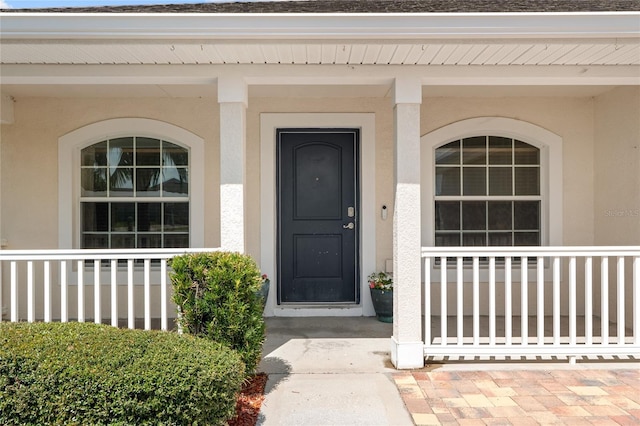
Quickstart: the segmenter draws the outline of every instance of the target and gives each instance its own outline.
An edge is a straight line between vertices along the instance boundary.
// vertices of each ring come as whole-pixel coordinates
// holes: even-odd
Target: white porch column
[[[420,80],[412,78],[395,79],[394,92],[395,146],[395,198],[393,224],[394,298],[394,314],[391,359],[397,369],[419,368],[424,366],[424,347],[422,339],[421,302],[421,246],[420,171],[420,108],[422,93]]]
[[[240,252],[245,252],[245,235],[244,192],[245,170],[246,130],[246,110],[248,102],[248,91],[246,83],[242,78],[224,77],[218,79],[218,101],[220,105],[220,197],[221,219],[221,249]]]

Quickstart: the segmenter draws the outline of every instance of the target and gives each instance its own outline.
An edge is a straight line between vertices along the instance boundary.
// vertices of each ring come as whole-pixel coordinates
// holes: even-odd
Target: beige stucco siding
[[[620,87],[595,99],[595,111],[595,212],[595,243],[599,245],[640,245],[640,87]]]
[[[563,245],[590,245],[594,244],[593,216],[592,209],[594,204],[593,185],[593,153],[594,143],[593,124],[594,104],[592,98],[436,98],[432,99],[426,98],[423,103],[422,114],[422,126],[423,134],[451,123],[468,118],[481,117],[505,117],[524,121],[537,125],[558,135],[563,139],[563,182],[550,182],[550,185],[563,185]]]
[[[207,219],[205,226],[205,245],[216,247],[219,243],[219,179],[218,166],[219,160],[218,103],[209,99],[77,99],[26,98],[17,100],[15,107],[15,124],[2,125],[2,183],[3,197],[2,202],[3,238],[7,239],[9,249],[58,248],[58,138],[85,125],[113,118],[129,117],[148,118],[164,121],[191,131],[205,140],[206,188],[205,212]]]

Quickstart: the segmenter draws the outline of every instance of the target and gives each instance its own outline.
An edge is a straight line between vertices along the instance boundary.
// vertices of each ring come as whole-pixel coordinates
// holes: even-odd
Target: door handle
[[[344,230],[345,229],[348,229],[353,230],[355,228],[355,224],[352,222],[349,223],[345,225],[343,225]]]

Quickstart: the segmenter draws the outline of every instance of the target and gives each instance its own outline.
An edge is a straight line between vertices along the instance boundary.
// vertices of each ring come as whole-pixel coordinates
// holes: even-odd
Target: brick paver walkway
[[[408,410],[411,414],[416,425],[548,425],[552,424],[583,425],[640,425],[640,369],[582,369],[578,366],[569,370],[533,370],[400,372],[392,375]]]

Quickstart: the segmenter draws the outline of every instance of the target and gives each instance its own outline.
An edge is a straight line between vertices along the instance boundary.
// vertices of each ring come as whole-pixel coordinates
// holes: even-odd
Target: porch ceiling
[[[89,64],[93,65],[134,64],[138,65],[173,64],[280,64],[303,65],[311,64],[352,65],[452,65],[456,66],[495,65],[519,66],[570,65],[588,66],[599,65],[640,65],[640,42],[636,39],[584,39],[568,41],[548,40],[424,40],[393,42],[376,40],[335,43],[309,41],[305,42],[238,42],[203,40],[194,41],[168,40],[123,41],[19,40],[2,40],[1,47],[0,64]]]

